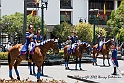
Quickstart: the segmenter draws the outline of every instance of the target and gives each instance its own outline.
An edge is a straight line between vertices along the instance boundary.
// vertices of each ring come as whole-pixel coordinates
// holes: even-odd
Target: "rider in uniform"
[[[104,44],[104,38],[102,30],[100,30],[98,37],[98,49],[100,52],[103,42]]]
[[[36,41],[37,44],[43,41],[43,36],[41,36],[41,31],[39,27],[36,32],[36,35],[33,37],[37,40]]]
[[[112,61],[114,68],[114,73],[113,71],[112,75],[117,75],[116,69],[117,69],[118,66],[119,68],[117,57],[117,43],[115,42],[112,49],[112,55],[111,59],[112,57]]]
[[[73,32],[73,36],[70,36],[71,44],[71,52],[73,53],[72,49],[73,51],[73,47],[74,47],[78,45],[77,42],[78,44],[78,35],[77,37],[76,32]]]
[[[29,58],[28,54],[30,50],[29,44],[30,45],[32,41],[34,36],[33,29],[33,25],[31,24],[29,24],[28,28],[28,32],[26,32],[26,41],[20,52],[20,54],[25,54],[26,52],[26,60],[29,60]],[[31,55],[30,54],[30,56],[31,56]]]

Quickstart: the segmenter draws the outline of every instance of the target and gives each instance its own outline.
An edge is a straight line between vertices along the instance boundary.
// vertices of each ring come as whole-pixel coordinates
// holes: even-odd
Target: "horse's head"
[[[52,48],[54,53],[57,54],[59,54],[59,50],[58,39],[52,39],[53,43],[51,47]]]
[[[114,41],[113,39],[109,39],[106,43],[107,47],[109,48],[113,45]]]
[[[45,40],[39,44],[39,49],[40,47],[41,51],[46,52],[48,52],[48,50],[52,49],[55,54],[58,54],[59,52],[58,43],[56,39],[48,39],[46,40]]]
[[[79,46],[79,51],[81,51],[81,53],[84,52],[88,54],[90,54],[91,50],[91,48],[90,44],[85,43],[81,43]]]

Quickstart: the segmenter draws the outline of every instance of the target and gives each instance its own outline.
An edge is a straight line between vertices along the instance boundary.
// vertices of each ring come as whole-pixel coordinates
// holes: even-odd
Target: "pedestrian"
[[[111,59],[113,64],[114,70],[112,74],[113,75],[117,75],[117,71],[116,70],[118,66],[119,68],[117,57],[117,43],[115,41],[112,47],[112,55]]]

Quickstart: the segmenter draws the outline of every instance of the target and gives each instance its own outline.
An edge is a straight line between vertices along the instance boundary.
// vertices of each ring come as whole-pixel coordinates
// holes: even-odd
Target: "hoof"
[[[18,75],[17,79],[20,80],[20,77]]]
[[[102,65],[105,66],[105,64]]]
[[[37,81],[38,83],[42,83],[40,79],[37,79]]]
[[[35,75],[37,73],[34,72],[33,74]]]
[[[32,75],[31,71],[30,74],[31,75]]]
[[[74,69],[77,70],[79,69]]]
[[[41,72],[40,76],[44,76],[43,72],[42,74]]]
[[[82,70],[82,68],[79,69]]]
[[[110,63],[109,66],[111,66]]]
[[[68,67],[64,68],[67,70],[70,68]]]
[[[91,64],[94,65],[94,63]]]
[[[11,80],[13,80],[15,79],[11,76],[10,75]]]

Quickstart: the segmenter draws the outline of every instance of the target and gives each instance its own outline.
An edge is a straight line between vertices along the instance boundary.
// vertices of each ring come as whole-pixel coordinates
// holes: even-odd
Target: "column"
[[[116,0],[114,2],[114,10],[117,10],[118,5],[118,1]]]

